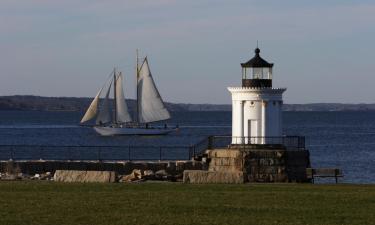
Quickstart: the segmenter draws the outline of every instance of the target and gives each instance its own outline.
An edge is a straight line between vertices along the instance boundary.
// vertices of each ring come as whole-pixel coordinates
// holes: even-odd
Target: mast
[[[139,69],[139,62],[138,49],[136,49],[136,114],[134,118],[137,123],[139,122],[139,100],[138,102],[139,94],[138,85]]]
[[[116,81],[117,83],[116,78],[116,68],[114,68],[113,75],[114,73],[113,77],[114,75],[114,92],[113,90],[114,96],[114,103],[113,101],[114,105],[114,123],[117,124],[117,110],[116,101],[117,103],[116,97],[117,99],[116,94]]]

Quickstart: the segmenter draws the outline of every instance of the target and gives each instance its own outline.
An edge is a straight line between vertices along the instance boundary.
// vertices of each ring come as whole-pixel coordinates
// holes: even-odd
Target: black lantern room
[[[242,87],[255,87],[259,88],[266,87],[272,87],[272,71],[273,63],[268,63],[267,61],[260,57],[259,52],[260,54],[260,49],[256,47],[255,52],[255,56],[251,59],[245,63],[241,63],[242,71]]]

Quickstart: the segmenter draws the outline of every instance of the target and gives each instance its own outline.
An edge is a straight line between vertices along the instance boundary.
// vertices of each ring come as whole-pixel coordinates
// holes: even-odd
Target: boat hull
[[[125,135],[165,135],[175,130],[176,129],[164,128],[139,128],[119,127],[101,127],[97,126],[93,128],[97,133],[103,136]]]

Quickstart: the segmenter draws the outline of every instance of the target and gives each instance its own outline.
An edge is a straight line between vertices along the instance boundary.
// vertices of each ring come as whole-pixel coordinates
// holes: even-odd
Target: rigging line
[[[112,70],[109,75],[108,75],[106,80],[101,89],[104,89],[108,84],[110,80],[112,83],[111,79],[114,72],[114,70]]]
[[[112,70],[108,76],[107,75],[106,84],[108,82],[109,78],[111,78],[115,70]]]
[[[110,80],[110,78],[111,78],[114,71],[112,70],[109,75],[108,75],[106,80],[104,84],[102,85],[100,89],[100,94],[102,90],[103,90]],[[100,99],[100,96],[99,97]]]

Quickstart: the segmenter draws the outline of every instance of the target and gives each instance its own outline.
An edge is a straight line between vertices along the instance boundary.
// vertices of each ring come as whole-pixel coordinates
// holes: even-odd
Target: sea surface
[[[231,112],[174,112],[172,120],[167,123],[171,126],[179,125],[178,131],[166,136],[155,136],[149,137],[131,136],[101,137],[90,128],[77,126],[82,116],[82,112],[50,112],[28,111],[0,111],[0,159],[23,159],[50,158],[57,157],[65,159],[78,158],[84,155],[93,159],[97,157],[113,159],[120,159],[124,154],[128,155],[133,159],[155,159],[159,157],[171,159],[187,158],[191,149],[186,146],[191,146],[211,135],[231,135]],[[375,112],[284,112],[283,133],[287,135],[297,135],[306,137],[306,146],[311,155],[311,162],[313,167],[337,167],[343,169],[344,175],[343,181],[350,183],[375,183]],[[107,146],[118,146],[112,151],[107,151]]]

